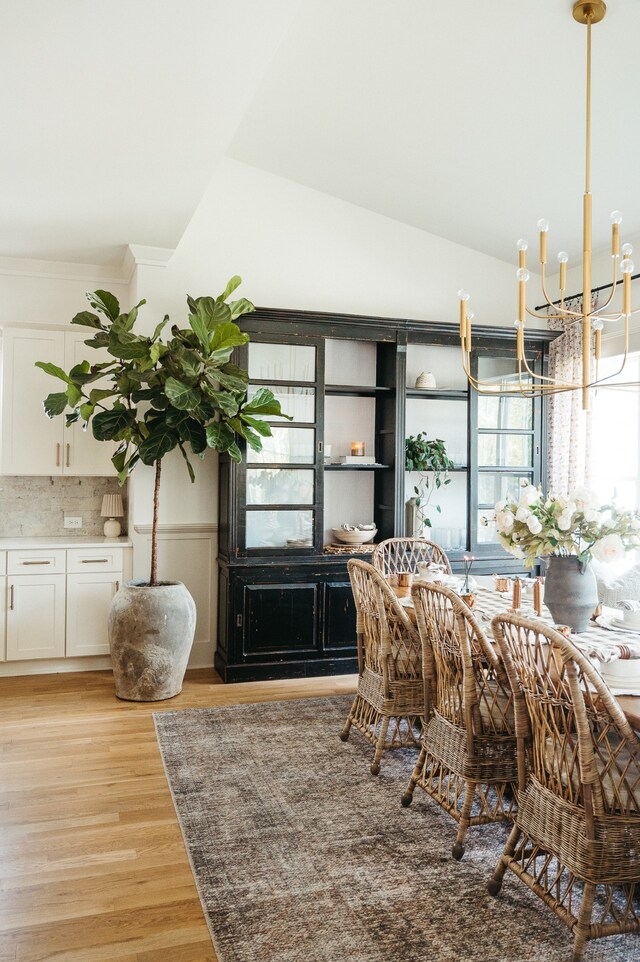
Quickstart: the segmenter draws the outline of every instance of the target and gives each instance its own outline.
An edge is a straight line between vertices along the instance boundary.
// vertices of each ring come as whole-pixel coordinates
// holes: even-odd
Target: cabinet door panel
[[[70,574],[67,578],[66,656],[77,656],[109,654],[108,628],[108,614],[111,602],[121,583],[121,573],[103,574],[97,572],[93,574]]]
[[[302,651],[314,652],[317,647],[317,600],[318,592],[316,584],[290,584],[246,585],[244,589],[244,635],[243,652],[245,656],[282,653],[283,658],[299,656]]]
[[[326,583],[324,587],[323,649],[329,650],[355,647],[357,641],[356,634],[356,612],[353,594],[350,582]]]
[[[7,639],[7,660],[19,660],[61,657],[65,655],[65,576],[61,574],[9,576],[8,582]]]
[[[61,418],[50,419],[44,414],[43,401],[49,393],[63,391],[64,384],[35,367],[35,361],[42,360],[64,367],[64,333],[55,331],[5,329],[2,334],[2,368],[3,378],[2,401],[1,470],[3,474],[30,475],[60,475],[62,471],[62,459],[63,423]]]
[[[64,430],[64,474],[76,476],[111,476],[114,471],[111,458],[118,445],[114,443],[98,441],[93,437],[91,427],[84,430],[81,421]],[[88,331],[65,333],[65,365],[67,370],[87,359],[92,365],[113,359],[104,351],[98,351],[87,346],[84,341],[89,335]],[[102,388],[111,386],[106,380],[92,383],[89,388]]]
[[[6,610],[7,588],[7,579],[4,577],[0,577],[0,662],[6,660]]]

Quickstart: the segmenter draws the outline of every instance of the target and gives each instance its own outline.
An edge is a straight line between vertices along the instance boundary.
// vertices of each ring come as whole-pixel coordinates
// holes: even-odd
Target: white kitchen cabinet
[[[0,662],[6,660],[6,607],[7,589],[6,568],[6,552],[0,550]]]
[[[110,654],[107,626],[109,608],[114,595],[118,591],[122,581],[122,572],[110,573],[102,570],[84,574],[67,574],[66,632],[66,656],[78,656]]]
[[[66,429],[64,415],[49,419],[44,412],[43,402],[48,393],[64,391],[64,382],[54,378],[35,367],[36,361],[49,361],[66,370],[85,359],[97,363],[108,358],[107,354],[88,347],[83,341],[92,335],[89,330],[68,331],[7,327],[2,330],[2,408],[0,444],[0,473],[14,475],[46,475],[101,476],[113,474],[113,468],[110,459],[117,445],[95,440],[90,429],[84,431],[81,422]]]
[[[24,660],[62,657],[65,653],[65,574],[48,573],[9,575],[7,579],[7,593],[8,599],[6,625],[6,640],[7,660]]]
[[[6,602],[6,647],[0,630],[0,661],[6,656],[7,661],[58,658],[109,654],[107,628],[109,608],[113,597],[125,580],[131,577],[131,549],[108,543],[101,546],[64,549],[55,547],[12,549],[0,553],[0,588],[3,580],[6,559],[6,588],[2,595]]]

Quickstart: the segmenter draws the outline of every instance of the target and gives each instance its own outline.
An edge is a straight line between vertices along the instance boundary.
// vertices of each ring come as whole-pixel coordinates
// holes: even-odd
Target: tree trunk
[[[155,463],[155,477],[153,507],[153,517],[151,539],[151,568],[149,584],[151,586],[157,585],[157,531],[159,507],[159,496],[161,469],[161,461],[159,458]]]

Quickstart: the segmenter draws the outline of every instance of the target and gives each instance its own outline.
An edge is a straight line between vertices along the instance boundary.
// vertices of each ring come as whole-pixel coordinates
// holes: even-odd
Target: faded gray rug
[[[157,713],[154,717],[159,743],[185,842],[219,962],[553,962],[570,962],[573,938],[566,928],[512,873],[507,873],[501,894],[494,900],[486,892],[486,882],[494,867],[508,833],[504,824],[471,829],[462,863],[450,857],[456,824],[417,788],[411,808],[401,809],[400,798],[414,764],[415,751],[385,753],[377,779],[368,772],[373,749],[354,729],[347,744],[338,737],[352,697],[339,697]],[[640,960],[640,937],[628,934],[589,943],[583,962],[631,962]]]

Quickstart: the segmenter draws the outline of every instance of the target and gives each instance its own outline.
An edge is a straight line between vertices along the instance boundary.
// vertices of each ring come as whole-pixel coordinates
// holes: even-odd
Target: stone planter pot
[[[587,630],[591,616],[598,603],[598,596],[596,578],[589,564],[584,565],[574,556],[565,557],[551,556],[548,560],[544,588],[544,602],[551,612],[556,624],[569,625],[574,632],[581,633]]]
[[[117,698],[135,701],[153,701],[171,698],[180,692],[195,632],[196,611],[193,599],[183,584],[166,582],[153,587],[143,582],[129,582],[115,594],[111,605],[108,624],[111,655]]]

